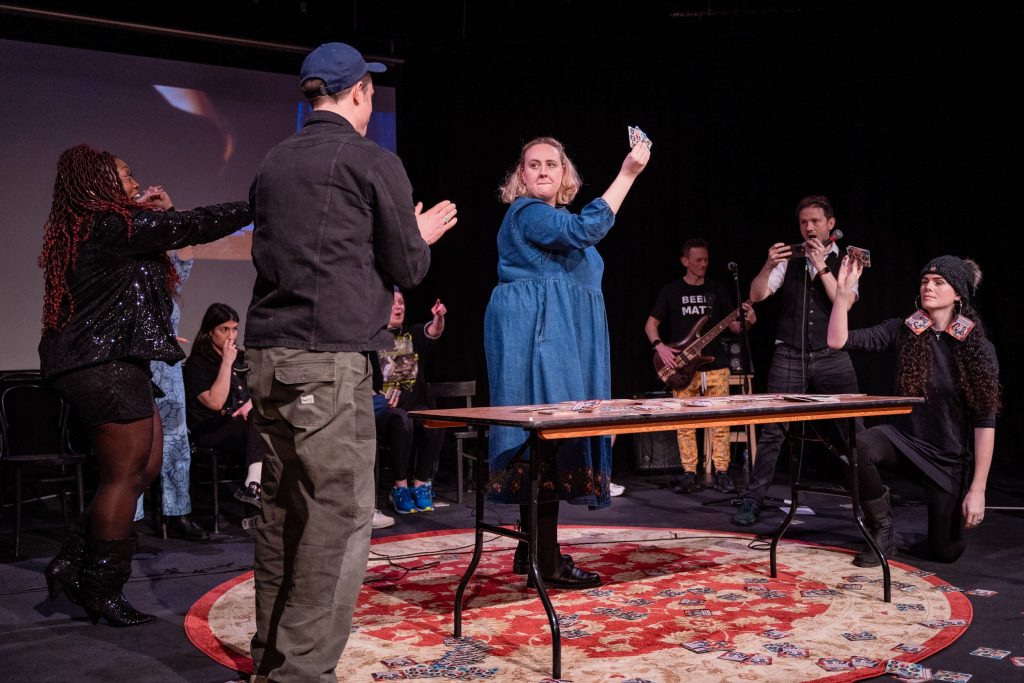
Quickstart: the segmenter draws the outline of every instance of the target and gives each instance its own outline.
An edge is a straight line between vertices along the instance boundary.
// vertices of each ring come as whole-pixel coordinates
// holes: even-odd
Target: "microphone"
[[[806,252],[805,243],[797,243],[799,244],[790,245],[791,253],[790,259],[802,258],[806,258]],[[831,233],[822,243],[827,249],[830,245],[843,237],[843,232],[839,229],[834,229]]]
[[[843,238],[843,232],[839,229],[834,229],[827,239],[823,243],[824,245],[828,245],[837,241]]]
[[[738,271],[738,265],[735,261],[731,261],[727,264],[727,268],[729,272],[733,273],[737,273]]]

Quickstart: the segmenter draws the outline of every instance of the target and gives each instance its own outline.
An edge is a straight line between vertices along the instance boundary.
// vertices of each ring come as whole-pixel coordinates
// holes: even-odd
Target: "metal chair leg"
[[[20,557],[21,524],[22,516],[22,512],[21,508],[22,502],[22,470],[21,466],[15,466],[15,539],[14,554],[15,558]]]
[[[84,481],[82,463],[75,464],[76,474],[76,478],[78,498],[78,511],[80,515],[84,514],[85,507],[84,502]]]
[[[218,535],[219,531],[219,461],[217,453],[215,451],[211,456],[213,496],[213,533]]]

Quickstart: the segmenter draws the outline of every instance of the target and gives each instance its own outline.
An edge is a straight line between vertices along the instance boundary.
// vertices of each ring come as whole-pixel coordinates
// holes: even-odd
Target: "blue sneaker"
[[[398,514],[403,514],[415,513],[417,510],[411,491],[408,487],[396,487],[392,489],[390,496],[391,503]]]
[[[420,486],[416,486],[411,489],[411,494],[417,511],[423,512],[433,510],[433,497],[432,486],[429,482]]]

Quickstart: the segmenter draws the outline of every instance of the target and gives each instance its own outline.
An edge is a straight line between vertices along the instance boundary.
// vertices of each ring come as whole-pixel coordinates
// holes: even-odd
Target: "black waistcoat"
[[[811,279],[805,260],[795,259],[789,262],[783,283],[779,291],[781,298],[781,314],[776,335],[777,339],[796,348],[802,348],[807,351],[821,350],[827,347],[827,330],[832,304],[819,278]],[[838,253],[832,252],[826,256],[826,264],[834,274],[838,272],[839,258]]]

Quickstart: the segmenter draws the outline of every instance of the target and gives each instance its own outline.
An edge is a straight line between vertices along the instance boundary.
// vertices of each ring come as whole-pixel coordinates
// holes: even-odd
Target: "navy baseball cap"
[[[300,75],[300,86],[311,78],[320,78],[326,83],[326,87],[321,89],[320,95],[332,94],[346,89],[357,83],[367,72],[380,73],[387,70],[384,64],[375,62],[367,63],[356,49],[346,43],[334,42],[321,45],[312,51],[305,59],[302,65]]]

